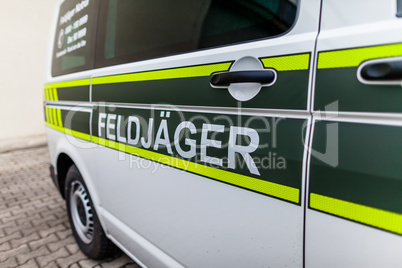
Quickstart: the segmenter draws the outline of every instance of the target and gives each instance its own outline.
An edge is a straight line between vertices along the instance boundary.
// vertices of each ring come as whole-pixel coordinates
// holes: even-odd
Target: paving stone
[[[58,267],[58,266],[55,261],[53,261],[44,266],[39,266],[42,268],[54,268]]]
[[[19,239],[12,240],[10,241],[12,248],[15,248],[25,244],[27,244],[32,241],[36,240],[40,238],[38,233],[32,233],[31,235],[23,237]]]
[[[11,246],[9,242],[4,242],[6,243],[0,244],[0,253],[3,251],[7,251],[11,249]]]
[[[81,251],[77,251],[76,253],[64,258],[60,258],[55,262],[61,267],[68,267],[73,264],[77,264],[79,262],[87,259],[87,258]]]
[[[47,255],[38,257],[37,260],[38,264],[42,267],[47,265],[52,262],[58,259],[69,256],[69,252],[63,247],[58,250],[57,251]]]
[[[79,252],[79,248],[77,244],[75,243],[73,244],[67,245],[66,247],[68,251],[72,254],[76,253],[78,250]]]
[[[56,233],[57,231],[61,231],[66,229],[67,228],[63,225],[57,225],[59,226],[55,226],[51,228],[45,228],[45,229],[40,231],[39,233],[41,237],[45,237],[53,233]]]
[[[50,210],[47,206],[42,212],[39,212],[37,216],[43,218],[47,217],[51,215],[56,216],[56,217],[62,215],[63,215],[62,219],[65,220],[67,219],[64,217],[65,211],[60,208],[62,207]]]
[[[116,259],[109,262],[105,262],[101,264],[101,267],[104,268],[108,268],[123,267],[124,265],[132,263],[132,260],[126,255],[122,255]]]
[[[0,255],[0,263],[10,258],[24,253],[29,252],[29,248],[25,245],[22,245],[22,246],[3,252]]]
[[[89,259],[84,260],[80,261],[77,263],[83,268],[91,268],[96,266],[99,262]]]
[[[48,222],[47,225],[50,227],[58,226],[59,225],[67,221],[68,221],[68,219],[63,217],[63,218],[56,219]],[[62,212],[65,213],[67,212]],[[68,229],[70,229],[69,227]]]
[[[20,225],[16,225],[15,223],[12,224],[14,225],[3,229],[4,230],[6,234],[10,235],[16,232],[18,232],[28,228],[30,228],[33,226],[28,222],[24,222],[24,223]]]
[[[15,258],[13,257],[11,258],[10,258],[4,261],[5,262],[0,262],[1,267],[13,268],[18,266],[18,265]]]
[[[58,237],[54,234],[52,234],[44,238],[41,238],[37,240],[29,242],[29,247],[30,245],[31,250],[35,250],[42,246],[43,245],[48,245],[48,249],[49,247],[49,243],[53,242],[58,243],[59,241]]]
[[[0,223],[3,223],[1,224],[5,223],[4,219],[8,219],[6,218],[12,216],[12,215],[11,211],[6,211],[8,212],[0,212]],[[0,211],[2,211],[1,209]]]
[[[36,260],[32,259],[27,262],[23,264],[18,266],[18,268],[37,268],[40,266],[34,261]]]
[[[6,223],[0,224],[0,230],[3,230],[4,232],[4,229],[12,227],[15,227],[15,222],[8,222]]]
[[[38,249],[31,251],[28,252],[24,254],[19,254],[17,257],[18,263],[23,264],[27,262],[28,260],[33,259],[37,257],[45,256],[49,254],[50,253],[48,249],[44,245]]]
[[[56,234],[60,239],[64,239],[68,236],[72,235],[72,231],[69,229],[66,230],[57,232]]]
[[[40,231],[44,229],[48,229],[47,226],[43,225],[39,225],[41,226],[33,226],[32,228],[24,229],[20,231],[22,234],[22,236],[27,236],[31,235],[31,234],[36,232],[37,233],[40,235]]]
[[[28,204],[30,205],[25,206],[17,212],[20,213],[24,213],[28,216],[26,217],[32,217],[33,215],[37,215],[41,210],[34,209],[32,205]],[[47,211],[46,207],[45,209],[44,207],[43,211]]]
[[[27,222],[29,222],[29,220],[37,220],[41,218],[40,215],[34,215],[32,216],[27,216],[23,218],[18,219],[14,222],[18,225],[23,225]]]
[[[1,237],[0,238],[0,244],[4,243],[13,239],[20,238],[22,237],[21,233],[17,231],[11,234],[8,234]]]
[[[93,267],[120,267],[120,266],[137,268],[136,264],[121,252],[105,260],[98,261],[90,260],[80,251],[72,235],[65,206],[65,202],[54,186],[49,176],[49,160],[47,147],[43,147],[0,154],[0,268],[10,268],[19,267],[28,268],[47,267],[51,268],[66,267],[72,268]]]
[[[12,215],[5,217],[2,218],[2,222],[5,223],[10,222],[14,222],[21,219],[26,219],[27,215],[24,213],[19,213],[16,215]]]
[[[68,235],[65,239],[59,240],[61,239],[57,239],[55,242],[51,243],[48,243],[47,246],[49,250],[53,252],[54,251],[58,250],[59,248],[64,247],[68,245],[76,244],[76,243],[72,235],[69,236]]]
[[[58,219],[53,215],[49,216],[45,218],[42,218],[38,220],[31,220],[33,226],[46,225],[47,225],[47,223]]]

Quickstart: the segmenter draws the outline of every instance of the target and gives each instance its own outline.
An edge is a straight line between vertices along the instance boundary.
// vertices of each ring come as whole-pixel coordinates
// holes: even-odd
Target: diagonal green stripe
[[[59,126],[50,123],[46,123],[46,126],[53,129],[71,136],[77,138],[88,141],[91,141],[91,137],[90,134],[84,133]]]
[[[53,108],[51,108],[53,116],[53,120],[55,121],[53,121],[55,125],[59,125],[57,114],[57,109]]]
[[[51,123],[50,114],[50,110],[48,109],[51,109],[47,107],[45,108],[46,118],[46,122]]]

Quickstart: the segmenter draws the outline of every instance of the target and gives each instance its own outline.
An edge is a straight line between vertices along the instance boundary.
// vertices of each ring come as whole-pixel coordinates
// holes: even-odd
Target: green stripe
[[[334,168],[314,157],[311,158],[310,179],[309,188],[311,193],[315,193],[366,206],[397,213],[402,214],[402,172],[401,168],[402,164],[401,152],[402,148],[402,127],[370,124],[337,122],[338,148],[338,165]],[[328,138],[327,134],[334,122],[328,121],[321,121],[315,123],[312,149],[319,152],[325,151]]]
[[[52,108],[48,108],[49,114],[49,123],[54,124],[54,118],[53,117]]]
[[[46,87],[44,91],[45,95],[45,100],[50,100],[49,93],[49,91]]]
[[[314,209],[345,218],[382,229],[393,232],[398,234],[402,234],[402,214],[387,211],[346,201],[325,196],[313,193],[310,193],[310,207]]]
[[[391,44],[389,45],[375,46],[369,47],[357,48],[341,50],[324,52],[319,52],[318,65],[318,69],[338,68],[353,67],[357,67],[364,61],[372,59],[388,57],[402,56],[402,44]]]
[[[49,98],[50,102],[51,101],[55,100],[54,99],[53,89],[51,88],[48,89],[49,95],[50,100]]]
[[[309,52],[304,54],[282,56],[266,58],[261,59],[262,62],[265,68],[272,68],[278,71],[285,71],[304,70],[308,70],[309,66],[310,56]]]
[[[58,126],[63,127],[63,123],[61,115],[61,109],[57,109],[57,113],[58,119],[60,123],[60,125]]]
[[[66,134],[74,137],[77,138],[88,141],[91,141],[91,137],[90,134],[88,134],[76,131],[66,128],[54,125],[55,124],[46,123],[47,126],[53,129]]]
[[[92,85],[106,84],[132,82],[145,81],[160,80],[180,78],[199,77],[208,76],[215,72],[222,71],[226,71],[230,68],[231,62],[226,62],[224,63],[212,64],[197,66],[185,67],[152,71],[135,73],[118,75],[93,78]]]
[[[163,164],[211,178],[220,181],[265,194],[285,200],[295,203],[299,203],[299,189],[266,181],[215,168],[210,167],[173,157],[147,150],[108,140],[93,136],[92,139],[93,142],[103,146],[124,152],[141,157]]]
[[[45,108],[46,116],[46,122],[51,123],[50,119],[50,115],[49,108],[47,107]]]
[[[57,115],[57,109],[53,108],[51,109],[52,111],[54,122],[55,125],[59,126],[59,123]]]

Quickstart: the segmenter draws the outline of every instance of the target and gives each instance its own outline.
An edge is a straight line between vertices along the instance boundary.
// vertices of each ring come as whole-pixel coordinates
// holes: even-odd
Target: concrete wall
[[[45,74],[45,63],[49,46],[49,39],[58,0],[0,0],[0,92],[1,96],[0,109],[0,144],[20,143],[28,142],[36,137],[44,137],[45,132],[43,110],[43,86]]]

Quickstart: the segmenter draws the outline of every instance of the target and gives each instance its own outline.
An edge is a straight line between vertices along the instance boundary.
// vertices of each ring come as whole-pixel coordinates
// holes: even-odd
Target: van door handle
[[[398,60],[400,61],[381,62],[368,64],[361,69],[361,77],[369,81],[373,81],[402,80],[402,60]]]
[[[249,71],[234,71],[214,73],[210,78],[210,82],[213,86],[222,87],[226,87],[233,83],[259,83],[263,85],[272,83],[275,79],[275,75],[274,71],[270,70],[253,70]]]

